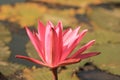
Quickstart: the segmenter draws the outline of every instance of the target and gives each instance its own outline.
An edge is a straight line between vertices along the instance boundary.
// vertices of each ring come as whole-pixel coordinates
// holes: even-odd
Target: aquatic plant
[[[83,30],[79,33],[78,34],[80,27],[77,27],[77,28],[73,30],[70,28],[64,31],[63,30],[62,22],[60,20],[56,26],[53,25],[51,21],[48,21],[46,28],[39,20],[38,25],[38,32],[32,32],[27,28],[29,27],[25,27],[27,33],[38,54],[41,60],[37,60],[37,59],[25,56],[20,55],[16,55],[16,58],[19,58],[28,60],[37,64],[39,64],[50,68],[53,74],[54,78],[54,80],[58,80],[57,71],[58,67],[62,66],[79,62],[83,59],[87,58],[100,54],[100,52],[93,52],[83,53],[94,44],[95,40],[92,40],[88,42],[88,43],[84,45],[80,48],[73,54],[71,54],[72,52],[80,42],[88,30],[87,29]]]

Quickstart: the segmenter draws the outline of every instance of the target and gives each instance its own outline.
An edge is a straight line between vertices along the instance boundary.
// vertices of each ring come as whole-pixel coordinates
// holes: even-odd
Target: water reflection
[[[15,23],[10,22],[6,20],[4,21],[0,21],[4,26],[4,27],[8,28],[8,29],[10,32],[11,36],[11,40],[8,44],[8,46],[10,50],[10,52],[11,52],[9,57],[8,60],[10,62],[21,64],[28,66],[32,66],[31,67],[34,65],[37,65],[33,63],[25,60],[15,58],[15,55],[19,54],[20,55],[28,56],[26,50],[26,44],[28,43],[29,39],[26,33],[25,29],[19,27],[21,26]]]
[[[120,80],[120,76],[114,75],[105,71],[103,71],[98,68],[93,64],[88,62],[89,63],[87,63],[81,68],[80,69],[77,73],[76,71],[76,75],[81,79],[79,80]]]

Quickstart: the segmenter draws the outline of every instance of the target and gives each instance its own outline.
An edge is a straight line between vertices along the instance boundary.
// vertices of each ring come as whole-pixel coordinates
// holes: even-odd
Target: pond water
[[[17,2],[24,2],[26,0],[0,0],[0,5],[7,4],[13,4]]]
[[[2,25],[3,23],[5,28],[6,26],[6,30],[8,28],[10,32],[11,36],[11,40],[8,44],[9,48],[10,48],[11,54],[8,60],[10,61],[10,62],[23,64],[29,66],[29,67],[34,65],[36,65],[30,62],[25,60],[17,59],[15,57],[16,54],[24,55],[27,56],[26,49],[26,44],[27,44],[29,40],[24,29],[19,28],[15,29],[15,27],[16,26],[20,26],[14,23],[12,23],[5,21],[1,21]],[[80,79],[85,80],[120,80],[120,76],[118,76],[108,73],[97,68],[95,65],[91,64],[85,64],[82,68],[81,67],[79,72],[78,70],[76,74]],[[10,28],[9,25],[10,25],[14,26],[13,28]]]
[[[120,80],[120,76],[111,74],[111,73],[106,72],[108,71],[103,71],[98,68],[93,64],[89,63],[86,63],[81,69],[80,67],[80,71],[76,72],[77,77],[81,78],[79,79],[82,80]]]
[[[27,54],[26,47],[26,46],[29,41],[29,40],[24,30],[22,29],[16,29],[14,28],[16,27],[17,28],[21,25],[17,25],[16,23],[11,23],[4,21],[0,21],[0,23],[4,24],[4,27],[9,28],[10,35],[11,37],[11,41],[8,43],[7,44],[5,43],[7,47],[8,45],[10,52],[11,53],[9,58],[8,61],[10,62],[23,64],[29,66],[31,66],[36,65],[28,61],[19,59],[16,59],[15,56],[17,54],[28,56]],[[78,70],[76,74],[81,80],[120,80],[120,76],[114,75],[105,71],[103,71],[99,69],[96,67],[94,66],[96,65],[84,65],[79,72]],[[113,51],[114,55],[111,58],[110,60],[109,58],[108,62],[117,63],[117,66],[113,64],[112,65],[113,67],[117,67],[116,70],[116,71],[119,70],[119,63],[118,65],[119,58],[117,53],[120,51],[115,49],[117,48],[112,45],[113,46],[109,47],[111,49],[108,49],[108,46],[104,48],[103,45],[101,46],[107,51],[102,53],[109,53],[108,50],[112,49],[114,49],[110,51]],[[9,4],[13,4],[19,2],[25,2],[25,0],[0,0],[0,5]],[[92,27],[93,26],[89,23],[89,19],[85,18],[87,17],[83,15],[82,16],[78,14],[76,14],[75,17],[79,19],[76,20],[86,22],[88,25]],[[115,44],[120,42],[120,41],[113,41],[117,38],[114,39],[114,35],[112,38],[110,37],[109,39],[112,39],[113,43],[111,44],[115,43]],[[104,58],[104,56],[101,58],[103,58],[102,60],[105,62],[106,61],[107,61],[105,57],[105,61],[103,60]],[[13,27],[10,28],[9,26],[15,26],[15,27]],[[112,59],[114,58],[115,60],[113,61]],[[108,40],[110,43],[112,42]],[[105,64],[108,66],[111,66],[109,65]],[[116,19],[117,18],[113,19],[116,20]],[[102,48],[101,52],[103,50]],[[0,27],[2,27],[1,25]],[[102,36],[104,36],[103,34]],[[7,35],[6,37],[8,37]],[[118,43],[117,45],[119,45]],[[9,25],[6,25],[7,24]],[[14,25],[11,25],[12,24]],[[107,33],[107,30],[106,31]],[[99,62],[99,59],[98,60]]]

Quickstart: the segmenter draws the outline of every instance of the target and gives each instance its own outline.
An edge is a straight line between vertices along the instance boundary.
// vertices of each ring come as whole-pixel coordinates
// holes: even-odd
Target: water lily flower
[[[62,22],[60,20],[56,26],[53,25],[52,22],[48,21],[47,25],[45,27],[39,20],[38,25],[38,31],[36,32],[31,32],[28,27],[25,27],[27,33],[31,41],[35,48],[38,53],[38,57],[39,56],[41,60],[38,60],[34,58],[20,55],[16,55],[16,58],[19,58],[28,60],[40,65],[46,66],[52,69],[54,75],[58,74],[57,73],[57,68],[60,66],[62,66],[79,62],[80,61],[83,59],[91,57],[99,54],[99,52],[91,52],[85,53],[85,51],[91,47],[95,42],[95,40],[92,40],[88,42],[88,43],[84,45],[80,48],[73,54],[71,54],[72,52],[80,42],[88,30],[87,29],[83,30],[79,33],[79,31],[80,27],[75,28],[77,29],[72,30],[71,28],[64,31],[63,30]],[[56,79],[54,80],[57,80],[57,77],[55,76]]]

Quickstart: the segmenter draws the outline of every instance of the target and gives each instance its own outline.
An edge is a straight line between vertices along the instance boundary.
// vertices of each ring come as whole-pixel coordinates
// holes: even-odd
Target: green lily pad
[[[94,8],[92,14],[91,12],[90,18],[97,26],[96,25],[97,29],[96,27],[97,31],[96,29],[93,33],[90,33],[88,39],[90,39],[90,37],[96,39],[96,45],[93,47],[92,47],[90,51],[92,50],[93,51],[100,51],[101,53],[101,54],[95,57],[90,58],[90,60],[91,60],[99,67],[104,70],[107,70],[109,72],[120,75],[120,63],[119,65],[120,57],[119,59],[120,53],[119,55],[120,49],[119,50],[120,45],[120,41],[119,36],[120,38],[120,32],[119,34],[120,30],[119,26],[120,24],[120,15],[118,15],[120,11],[120,9],[118,8],[114,8],[113,10],[109,10],[102,8]]]
[[[98,28],[102,28],[108,30],[118,32],[120,32],[120,27],[119,29],[120,23],[120,17],[119,12],[120,14],[120,9],[118,8],[112,9],[114,10],[109,10],[102,8],[94,8],[92,12],[89,17],[97,26]]]
[[[109,72],[120,75],[120,62],[119,64],[120,58],[119,59],[120,54],[119,53],[120,51],[119,46],[120,48],[120,44],[104,44],[102,45],[97,45],[93,47],[95,48],[92,48],[92,51],[100,51],[101,53],[101,54],[95,57],[92,57],[91,59],[96,65],[97,63],[97,66],[104,70],[107,70]]]
[[[11,38],[11,35],[9,31],[6,27],[5,25],[4,27],[4,24],[0,22],[0,40],[6,43],[10,42]]]
[[[10,51],[8,46],[7,45],[8,41],[9,43],[11,39],[10,34],[10,33],[6,27],[5,29],[5,27],[1,22],[0,24],[0,61],[7,61],[7,59],[8,59],[10,55]]]
[[[0,72],[2,72],[5,76],[9,76],[9,75],[14,74],[14,72],[18,71],[16,70],[20,70],[24,68],[25,68],[25,66],[17,64],[5,62],[4,61],[0,61]]]
[[[9,47],[4,44],[3,41],[0,41],[0,61],[7,61],[10,55]]]
[[[53,80],[53,76],[52,73],[49,68],[37,68],[33,67],[32,69],[27,69],[29,68],[24,69],[23,73],[25,74],[23,74],[26,79],[29,80],[34,80],[32,79],[37,80]],[[72,74],[73,73],[72,69],[68,69],[66,70],[62,70],[59,74],[58,72],[58,76],[59,80],[80,80],[74,75],[73,77]]]

